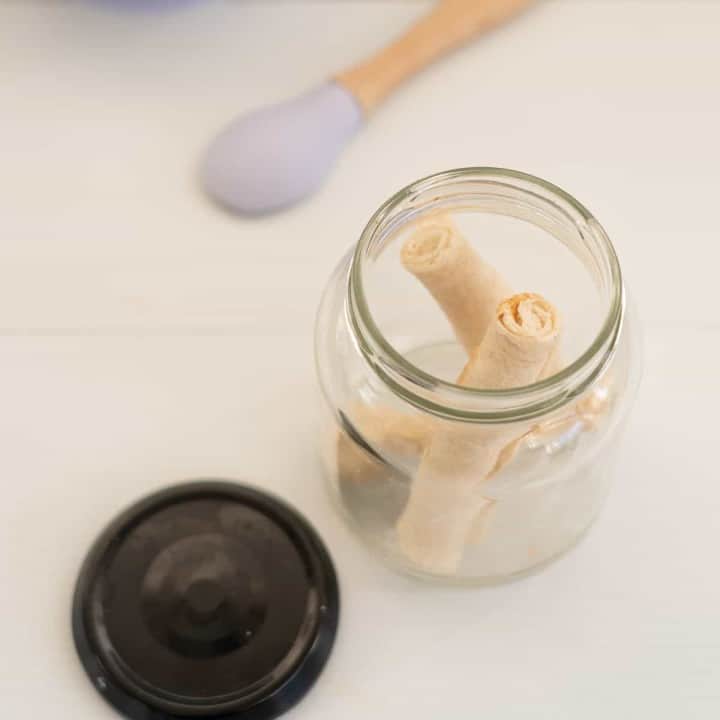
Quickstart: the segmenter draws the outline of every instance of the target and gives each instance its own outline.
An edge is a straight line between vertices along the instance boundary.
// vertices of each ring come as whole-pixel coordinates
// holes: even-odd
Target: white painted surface
[[[206,475],[246,478],[281,492],[311,517],[333,550],[343,583],[344,609],[340,642],[316,690],[289,717],[319,720],[411,717],[573,720],[715,718],[720,714],[720,481],[716,450],[720,327],[715,309],[720,232],[717,216],[720,109],[720,4],[708,1],[552,1],[421,77],[383,109],[351,148],[319,197],[287,214],[258,221],[236,220],[204,201],[193,176],[203,144],[235,113],[303,89],[390,37],[426,7],[424,2],[255,2],[198,0],[173,13],[122,12],[105,2],[5,0],[0,6],[0,465],[4,496],[0,511],[0,687],[3,718],[114,718],[97,697],[74,659],[68,625],[69,596],[78,564],[97,531],[119,509],[147,491],[184,478]],[[434,590],[394,576],[370,559],[333,515],[318,477],[308,407],[314,400],[311,327],[319,295],[331,268],[376,206],[399,186],[437,169],[470,164],[504,165],[533,172],[563,185],[596,211],[618,248],[646,325],[647,375],[631,425],[615,492],[597,527],[577,550],[538,576],[509,586],[476,591]]]

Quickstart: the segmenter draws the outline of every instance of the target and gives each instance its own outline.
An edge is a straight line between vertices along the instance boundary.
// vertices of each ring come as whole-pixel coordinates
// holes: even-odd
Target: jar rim
[[[621,269],[614,247],[603,228],[586,207],[568,193],[552,183],[519,171],[492,167],[465,167],[429,175],[399,190],[375,212],[364,229],[356,246],[351,263],[348,286],[348,318],[361,353],[372,369],[395,394],[421,410],[445,418],[470,422],[505,423],[538,417],[566,404],[582,393],[604,374],[614,355],[625,314],[625,293]],[[369,308],[363,282],[363,262],[375,242],[391,220],[394,212],[404,205],[409,206],[429,192],[470,182],[480,183],[519,192],[540,205],[549,206],[570,222],[587,246],[592,248],[603,263],[610,290],[609,308],[600,329],[587,349],[559,372],[530,385],[505,389],[484,389],[462,386],[430,374],[407,360],[386,338],[376,323]]]

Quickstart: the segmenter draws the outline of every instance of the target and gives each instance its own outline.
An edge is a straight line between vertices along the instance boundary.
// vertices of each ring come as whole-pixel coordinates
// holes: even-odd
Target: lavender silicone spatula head
[[[211,145],[204,165],[204,180],[209,193],[221,203],[240,213],[257,214],[281,209],[297,202],[318,188],[345,144],[361,126],[364,118],[404,81],[435,60],[530,5],[533,0],[438,0],[431,11],[392,44],[367,60],[337,76],[337,80],[321,86],[295,99],[237,119]]]
[[[333,166],[338,155],[363,123],[363,113],[355,98],[342,86],[334,82],[328,82],[292,100],[240,117],[230,124],[211,144],[204,162],[203,178],[207,191],[220,203],[242,214],[259,214],[281,209],[296,203],[317,189]]]

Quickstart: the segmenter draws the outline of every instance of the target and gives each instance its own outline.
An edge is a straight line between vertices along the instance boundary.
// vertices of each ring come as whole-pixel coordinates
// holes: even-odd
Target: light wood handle
[[[404,81],[446,53],[463,45],[480,33],[497,25],[529,5],[534,0],[440,0],[437,6],[392,44],[367,60],[337,76],[336,81],[346,87],[356,98],[366,113],[370,113],[395,89]]]

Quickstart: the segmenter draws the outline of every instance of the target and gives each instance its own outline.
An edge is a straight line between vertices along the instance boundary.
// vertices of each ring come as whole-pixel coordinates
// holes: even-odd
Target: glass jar
[[[504,581],[542,566],[575,545],[600,511],[613,477],[613,459],[641,375],[638,331],[629,306],[617,256],[607,235],[588,210],[561,189],[529,175],[503,169],[469,168],[441,173],[416,182],[393,196],[372,216],[357,244],[340,262],[321,301],[316,330],[317,370],[322,391],[321,456],[338,508],[357,535],[391,566],[424,578],[455,582],[486,583]],[[478,388],[458,384],[458,374],[468,361],[467,351],[433,296],[402,266],[401,249],[413,232],[440,219],[456,228],[515,291],[541,293],[561,314],[561,360],[551,375],[520,387]],[[441,444],[446,450],[441,462],[431,462]]]

